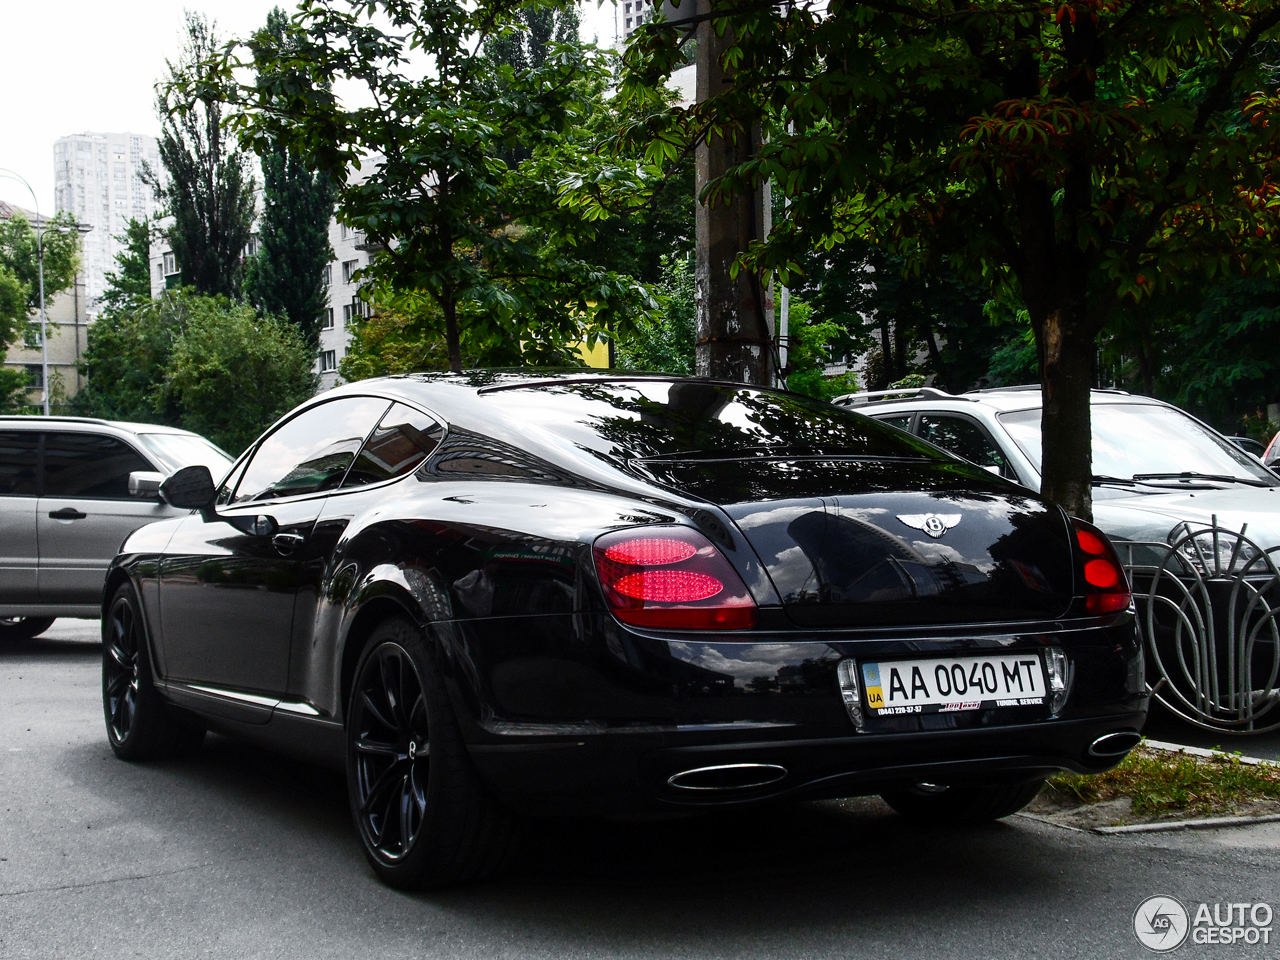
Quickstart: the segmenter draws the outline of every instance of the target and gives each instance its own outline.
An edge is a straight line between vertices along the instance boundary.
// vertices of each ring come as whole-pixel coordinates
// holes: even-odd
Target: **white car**
[[[187,514],[165,504],[157,494],[162,479],[188,465],[203,464],[219,477],[232,466],[227,454],[198,434],[164,426],[70,417],[0,416],[0,641],[37,637],[58,617],[100,617],[105,571],[127,536],[145,523]]]
[[[1205,423],[1165,402],[1116,390],[1094,390],[1091,394],[1094,522],[1114,539],[1164,542],[1182,523],[1209,526],[1216,515],[1218,526],[1238,532],[1247,523],[1249,538],[1265,548],[1280,545],[1280,477]],[[1041,481],[1041,388],[1036,385],[973,391],[955,396],[930,387],[909,391],[851,394],[834,401],[911,433],[1006,478],[1039,492]]]

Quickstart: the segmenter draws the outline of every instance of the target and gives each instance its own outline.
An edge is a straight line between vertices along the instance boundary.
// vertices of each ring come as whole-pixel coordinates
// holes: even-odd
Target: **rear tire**
[[[912,821],[942,825],[971,824],[1001,819],[1021,810],[1037,796],[1046,781],[1037,779],[1029,782],[1010,784],[963,784],[951,786],[939,786],[919,784],[903,789],[882,793],[882,797],[896,812]]]
[[[103,705],[109,743],[117,757],[129,761],[143,761],[190,755],[199,750],[206,733],[204,725],[195,718],[166,704],[155,687],[148,646],[135,593],[131,584],[125,583],[114,594],[103,622]]]
[[[55,622],[55,618],[29,617],[19,617],[15,618],[0,618],[0,642],[11,641],[22,641],[32,639],[43,633]]]
[[[444,886],[480,879],[498,869],[511,845],[514,818],[489,795],[470,761],[432,651],[420,632],[408,620],[386,620],[372,632],[358,662],[346,716],[347,766],[350,807],[362,847],[378,878],[394,888],[409,889]]]

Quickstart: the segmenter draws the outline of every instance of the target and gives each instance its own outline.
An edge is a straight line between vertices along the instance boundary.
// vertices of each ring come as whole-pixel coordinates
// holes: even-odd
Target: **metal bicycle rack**
[[[1280,547],[1264,549],[1247,537],[1247,523],[1237,532],[1218,526],[1216,515],[1208,526],[1183,523],[1174,528],[1167,542],[1113,541],[1123,558],[1132,585],[1147,661],[1148,682],[1152,695],[1173,713],[1196,726],[1226,734],[1249,735],[1280,729],[1280,623],[1280,571],[1275,558]]]

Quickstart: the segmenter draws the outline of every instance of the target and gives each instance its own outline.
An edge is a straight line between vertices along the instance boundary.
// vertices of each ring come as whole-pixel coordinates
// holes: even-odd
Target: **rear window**
[[[749,456],[833,456],[946,460],[935,448],[860,414],[824,402],[785,393],[693,381],[634,381],[542,385],[489,393],[491,400],[509,406],[512,415],[610,459],[641,459],[671,457],[726,458]]]

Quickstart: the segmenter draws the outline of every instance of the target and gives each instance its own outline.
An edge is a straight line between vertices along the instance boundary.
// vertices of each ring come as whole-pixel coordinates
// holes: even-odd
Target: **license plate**
[[[1046,682],[1040,654],[1030,653],[922,660],[863,662],[861,670],[868,707],[878,716],[919,713],[955,712],[1012,706],[1031,706],[1043,704],[1046,696]]]

